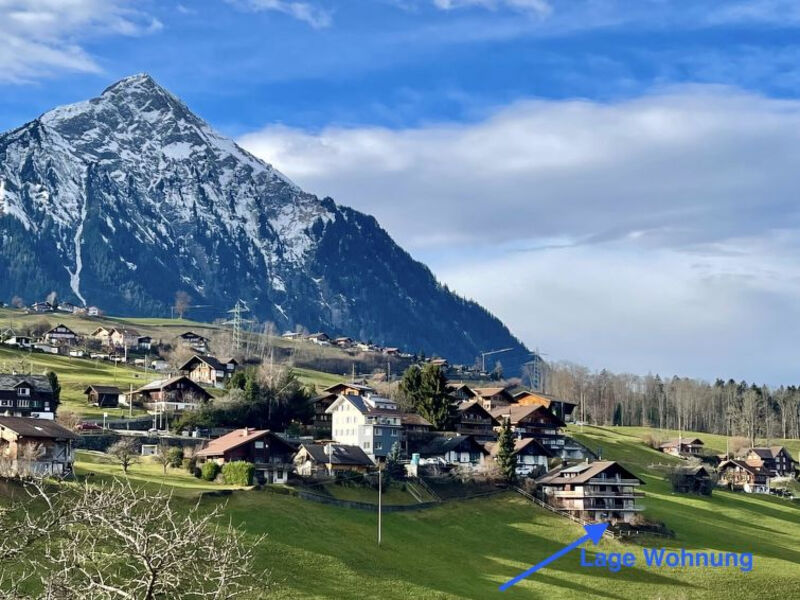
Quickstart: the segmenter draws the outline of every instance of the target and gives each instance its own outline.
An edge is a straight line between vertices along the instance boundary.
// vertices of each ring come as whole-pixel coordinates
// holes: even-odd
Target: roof
[[[329,463],[333,465],[370,466],[374,464],[361,447],[357,446],[338,444],[301,444],[301,450],[304,449],[315,462],[322,463]],[[330,455],[326,452],[326,448],[330,450]]]
[[[757,454],[760,458],[765,459],[774,459],[783,451],[791,457],[790,453],[788,451],[784,446],[777,446],[750,448],[748,452],[753,452]]]
[[[478,387],[474,388],[470,388],[479,395],[484,398],[494,396],[498,394],[504,393],[508,393],[506,388],[502,387]]]
[[[51,393],[53,392],[49,379],[45,376],[37,375],[11,374],[0,374],[0,390],[13,390],[22,383],[27,383],[38,392]]]
[[[89,385],[84,392],[85,395],[91,391],[94,391],[101,394],[114,394],[119,395],[121,392],[119,388],[115,386],[97,385]]]
[[[46,332],[45,331],[45,335],[55,332],[56,330],[60,328],[65,330],[70,333],[75,334],[75,332],[68,327],[62,323],[60,323]]]
[[[195,354],[188,360],[184,364],[179,367],[179,371],[190,370],[194,362],[201,362],[206,364],[215,370],[221,371],[225,371],[225,365],[215,357],[211,356],[202,356]]]
[[[548,418],[552,420],[557,427],[564,427],[565,423],[547,408],[540,405],[510,405],[503,407],[499,407],[491,411],[492,416],[497,419],[502,421],[507,416],[510,420],[511,424],[515,424],[537,412],[544,412]]]
[[[528,390],[523,390],[512,395],[518,401],[524,397],[530,396],[542,401],[545,406],[549,406],[550,402],[554,402],[566,404],[576,405],[579,403],[573,400],[569,400],[557,397],[550,394],[546,394],[541,392]]]
[[[470,401],[462,402],[456,405],[456,410],[462,413],[477,407],[477,411],[478,409],[494,420],[497,421],[493,414],[488,410],[479,402],[475,400]]]
[[[36,419],[24,417],[0,417],[0,428],[5,428],[23,437],[42,438],[56,438],[77,439],[78,435],[54,421],[43,419]]]
[[[357,390],[364,392],[374,392],[375,390],[370,386],[353,382],[353,383],[342,382],[330,386],[326,388],[324,388],[323,392],[333,392],[339,388],[345,387]]]
[[[539,484],[549,484],[553,485],[566,484],[578,484],[585,483],[607,470],[613,468],[617,468],[625,474],[627,479],[635,479],[644,484],[642,480],[615,461],[596,461],[591,463],[584,462],[573,466],[555,469],[540,477],[535,481]]]
[[[433,438],[426,443],[417,451],[422,457],[429,456],[440,456],[445,454],[450,451],[460,447],[464,443],[475,446],[484,454],[488,454],[488,450],[472,438],[472,436],[450,436],[441,435]]]
[[[527,451],[532,452],[536,455],[545,456],[553,456],[552,452],[545,447],[534,438],[526,438],[522,439],[516,439],[515,442],[514,453],[518,454],[522,451]],[[498,454],[500,445],[496,442],[490,442],[485,444],[486,447],[492,457],[494,457]]]
[[[717,468],[719,472],[730,466],[737,466],[755,475],[758,475],[766,473],[760,467],[749,464],[743,460],[735,459],[731,459],[721,462]]]
[[[195,382],[183,375],[179,375],[171,378],[153,381],[146,384],[134,391],[134,393],[161,389],[163,387],[168,387],[181,380],[185,380],[191,384],[194,387],[200,390],[208,396],[211,396],[208,392]]]
[[[268,436],[293,449],[291,445],[268,430],[258,430],[246,428],[241,428],[233,431],[225,435],[211,441],[201,450],[196,454],[203,457],[216,456],[221,456],[230,451],[240,446]]]
[[[698,438],[682,438],[678,439],[674,439],[660,444],[660,448],[678,447],[679,443],[683,445],[704,445],[703,441]]]
[[[709,477],[710,473],[705,467],[701,465],[695,466],[680,466],[675,469],[680,474],[690,476],[699,476],[703,475]]]
[[[345,400],[351,403],[357,410],[363,414],[394,416],[401,416],[399,409],[392,409],[375,407],[362,396],[340,394],[336,401],[325,411],[329,412],[334,405],[341,400]],[[372,402],[382,402],[389,403],[396,405],[391,399],[373,396],[370,400]]]
[[[415,413],[404,413],[401,417],[402,425],[408,425],[432,427],[434,426],[422,416]]]

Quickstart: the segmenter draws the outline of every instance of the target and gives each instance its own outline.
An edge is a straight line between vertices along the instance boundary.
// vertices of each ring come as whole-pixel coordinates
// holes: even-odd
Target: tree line
[[[677,377],[667,378],[651,374],[646,375],[618,374],[605,370],[594,372],[583,366],[565,362],[550,365],[546,391],[555,396],[576,401],[575,419],[589,424],[606,425],[645,426],[686,431],[695,431],[744,437],[754,442],[756,438],[800,438],[800,388],[793,386],[772,387],[740,381],[718,379],[712,383],[697,379]]]

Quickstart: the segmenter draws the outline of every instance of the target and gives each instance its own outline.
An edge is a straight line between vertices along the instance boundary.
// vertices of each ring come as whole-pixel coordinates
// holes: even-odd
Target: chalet
[[[341,348],[349,348],[353,346],[354,341],[349,337],[338,337],[333,340],[334,345]]]
[[[8,338],[3,341],[3,344],[17,347],[23,349],[30,349],[32,346],[32,339],[27,336],[21,336],[15,335]]]
[[[328,344],[330,341],[330,337],[326,333],[322,332],[318,332],[316,333],[310,334],[304,337],[306,341],[318,344]]]
[[[324,389],[323,392],[331,394],[339,395],[341,394],[358,396],[374,394],[376,390],[370,386],[360,383],[350,382],[352,383],[338,383]]]
[[[255,468],[255,480],[259,483],[286,483],[293,466],[292,459],[296,451],[295,447],[280,437],[268,430],[255,430],[247,428],[235,430],[211,441],[202,449],[196,453],[199,462],[213,461],[223,466],[226,462],[243,461],[252,463]]]
[[[388,348],[383,348],[382,353],[385,355],[393,356],[401,354],[400,353],[400,349],[396,347],[386,347]]]
[[[558,454],[558,447],[565,445],[560,429],[565,427],[565,423],[548,409],[542,406],[532,405],[524,406],[511,405],[504,407],[500,407],[490,412],[500,424],[507,418],[515,435],[520,438],[533,437],[537,439],[550,449]]]
[[[44,341],[54,344],[63,344],[70,345],[75,344],[78,340],[78,335],[68,327],[62,324],[60,324],[46,332],[43,336]]]
[[[698,438],[685,438],[682,437],[660,444],[659,448],[661,452],[680,457],[695,456],[701,454],[704,445],[703,441]]]
[[[201,335],[195,333],[191,331],[187,331],[178,336],[177,339],[179,343],[186,345],[190,347],[198,352],[203,353],[208,351],[208,345],[210,341],[209,339]]]
[[[100,308],[96,306],[90,306],[85,310],[87,311],[87,315],[91,317],[96,317],[100,316],[101,312]]]
[[[570,421],[577,403],[574,401],[556,397],[552,395],[534,391],[524,390],[513,395],[514,401],[520,405],[540,405],[550,409],[554,414],[566,422]]]
[[[371,457],[385,457],[395,443],[400,443],[402,436],[402,414],[394,401],[371,394],[359,395],[350,395],[340,394],[334,402],[325,411],[332,416],[331,424],[333,440],[339,443],[359,446]]]
[[[37,302],[32,304],[30,308],[30,312],[37,313],[47,313],[55,311],[53,305],[49,302]]]
[[[109,328],[103,327],[97,327],[90,335],[90,337],[100,342],[102,345],[107,346],[110,344],[110,337],[113,330]]]
[[[465,402],[477,400],[479,397],[477,393],[472,388],[465,384],[453,385],[448,385],[451,396],[456,400],[460,402]]]
[[[750,448],[745,455],[745,461],[749,464],[764,469],[770,477],[792,477],[795,472],[795,461],[784,446],[771,446],[769,447]]]
[[[499,426],[500,422],[479,402],[475,400],[459,403],[456,407],[454,428],[457,433],[464,436],[469,435],[474,437],[479,441],[490,441],[496,439],[495,427]]]
[[[0,474],[8,476],[19,476],[23,477],[38,476],[63,477],[71,474],[74,461],[73,442],[79,437],[68,429],[51,420],[2,416],[0,420]]]
[[[30,375],[0,374],[0,414],[9,417],[31,417],[37,419],[54,420],[54,394],[49,380],[46,376]]]
[[[221,361],[212,356],[203,356],[195,355],[179,367],[179,371],[198,383],[209,385],[215,385],[224,381],[232,376],[238,366],[238,362],[234,359],[228,359]]]
[[[100,407],[108,407],[113,408],[119,406],[119,400],[122,393],[119,388],[115,386],[97,385],[91,385],[83,392],[87,397],[88,404]]]
[[[140,337],[139,333],[133,330],[115,328],[110,331],[108,339],[108,345],[112,347],[121,349],[126,348],[132,348],[137,346],[139,337]]]
[[[149,366],[154,370],[158,371],[162,371],[167,370],[169,366],[168,362],[162,359],[156,359],[151,362]]]
[[[148,351],[152,349],[153,343],[152,337],[148,336],[138,336],[136,346],[141,351]]]
[[[314,411],[311,423],[313,434],[316,439],[330,439],[332,436],[332,415],[326,411],[333,403],[338,398],[338,394],[332,393],[324,393],[311,399]]]
[[[449,363],[447,359],[441,358],[434,358],[430,360],[430,364],[436,366],[440,367],[441,369],[445,369],[445,370],[449,368]]]
[[[76,312],[80,308],[74,304],[70,302],[63,302],[56,305],[56,310],[63,313],[72,314]]]
[[[413,454],[419,454],[421,464],[430,464],[462,466],[470,466],[474,467],[482,464],[490,452],[472,436],[446,435],[442,434],[430,439],[423,444],[413,450]]]
[[[329,443],[326,444],[302,444],[294,458],[295,469],[298,474],[304,477],[332,476],[341,472],[349,472],[366,473],[375,465],[362,448],[358,446]]]
[[[303,337],[303,334],[298,332],[287,331],[280,336],[285,340],[294,341],[298,340]]]
[[[486,408],[491,411],[499,408],[508,406],[515,401],[508,389],[503,387],[485,387],[483,388],[471,388],[476,395],[476,399]]]
[[[198,405],[211,399],[211,395],[197,383],[185,376],[178,376],[167,379],[157,380],[149,383],[132,392],[132,402],[140,403],[150,410],[177,412],[196,409]]]
[[[515,439],[515,444],[514,453],[517,458],[516,473],[518,477],[534,477],[545,474],[548,470],[549,459],[553,456],[551,452],[534,438]],[[486,447],[489,452],[490,457],[495,460],[499,451],[499,444],[496,442],[487,442]]]
[[[616,521],[631,522],[636,514],[644,509],[636,504],[636,499],[644,495],[636,490],[644,482],[615,461],[596,461],[592,463],[584,462],[573,466],[557,468],[536,479],[537,493],[541,499],[557,510],[568,513],[574,517],[588,521]]]
[[[679,466],[670,474],[673,490],[679,493],[693,493],[711,496],[714,485],[711,473],[706,467],[698,465],[699,466]]]
[[[761,467],[750,464],[743,460],[733,459],[721,462],[718,468],[718,482],[734,490],[741,490],[748,493],[769,493],[770,481],[768,472]]]
[[[425,433],[429,432],[433,429],[433,425],[425,418],[415,413],[404,413],[401,417],[401,421],[404,433],[406,434],[411,433]]]

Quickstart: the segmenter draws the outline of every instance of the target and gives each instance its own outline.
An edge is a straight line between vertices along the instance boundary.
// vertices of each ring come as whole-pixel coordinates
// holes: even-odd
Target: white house
[[[402,437],[402,413],[396,403],[389,399],[367,393],[361,396],[340,394],[325,412],[332,415],[331,423],[332,438],[340,444],[360,446],[370,458],[384,457],[388,454],[395,442],[400,442]]]

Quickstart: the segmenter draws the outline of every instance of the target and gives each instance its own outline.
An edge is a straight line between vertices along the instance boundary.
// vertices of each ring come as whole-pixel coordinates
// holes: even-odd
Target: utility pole
[[[378,464],[378,518],[377,543],[380,548],[382,538],[382,471],[380,461]]]

